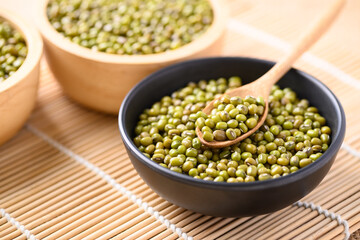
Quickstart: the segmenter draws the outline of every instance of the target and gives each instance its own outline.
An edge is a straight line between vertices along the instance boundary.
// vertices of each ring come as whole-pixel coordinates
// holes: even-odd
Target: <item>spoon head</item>
[[[263,115],[261,115],[257,124],[254,128],[251,129],[247,132],[242,134],[238,137],[232,140],[220,141],[213,141],[209,142],[203,139],[203,135],[201,131],[197,126],[196,128],[196,133],[201,143],[211,148],[222,148],[233,145],[245,139],[251,135],[259,129],[264,123],[266,119],[268,112],[269,107],[268,106],[268,101],[269,100],[265,99],[265,106]],[[215,100],[211,102],[203,109],[203,113],[209,114],[213,108],[213,103]],[[238,96],[242,97],[245,95],[233,95],[237,93],[232,91],[228,93],[230,93],[231,94],[225,93],[231,96]]]

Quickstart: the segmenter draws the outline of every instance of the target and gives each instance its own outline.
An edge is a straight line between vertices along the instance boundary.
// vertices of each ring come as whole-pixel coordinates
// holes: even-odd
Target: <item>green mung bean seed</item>
[[[20,67],[23,63],[26,57],[27,53],[27,48],[26,43],[24,39],[20,33],[15,29],[5,20],[0,18],[0,83],[8,78],[16,72]]]
[[[193,0],[189,1],[177,0],[166,1],[154,0],[143,1],[139,0],[50,0],[47,7],[47,16],[54,29],[73,42],[94,51],[98,51],[113,54],[137,55],[142,54],[154,54],[176,49],[193,41],[204,33],[209,28],[213,21],[213,12],[210,3],[206,0]],[[233,80],[233,85],[238,82]]]
[[[224,96],[215,101],[214,105],[215,109],[210,117],[200,111],[208,103],[222,94],[228,89],[238,87],[241,83],[241,78],[233,77],[228,80],[223,78],[195,83],[190,83],[184,88],[174,92],[171,96],[163,97],[160,102],[155,103],[140,115],[138,125],[134,128],[135,134],[134,143],[143,154],[162,166],[179,173],[187,174],[192,177],[209,181],[236,183],[243,182],[262,181],[288,175],[318,160],[328,148],[330,143],[331,130],[328,126],[316,107],[311,106],[307,100],[297,98],[295,92],[288,88],[283,90],[277,86],[273,86],[269,100],[269,109],[270,113],[262,127],[249,137],[238,143],[222,149],[209,149],[201,143],[195,132],[196,126],[202,127],[203,137],[206,141],[232,139],[251,129],[253,125],[246,122],[250,119],[255,119],[259,109],[264,107],[264,101],[260,98],[248,97],[244,99]],[[207,96],[206,101],[198,96]]]

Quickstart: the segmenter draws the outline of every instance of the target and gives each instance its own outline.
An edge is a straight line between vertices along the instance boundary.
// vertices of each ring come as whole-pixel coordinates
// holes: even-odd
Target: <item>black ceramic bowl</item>
[[[278,83],[281,87],[289,87],[296,91],[299,97],[308,99],[312,105],[317,107],[322,115],[327,119],[327,124],[332,128],[331,143],[327,151],[314,163],[287,176],[262,182],[237,183],[209,182],[170,171],[147,158],[133,145],[134,131],[139,115],[162,97],[171,93],[185,86],[190,81],[196,82],[203,79],[207,80],[222,77],[241,76],[244,84],[251,82],[265,73],[275,63],[258,59],[242,58],[227,58],[207,58],[188,61],[173,65],[156,72],[144,79],[130,91],[122,103],[119,114],[119,123],[120,133],[129,156],[135,168],[144,181],[159,195],[170,202],[184,208],[207,215],[226,217],[238,217],[264,214],[281,209],[295,202],[313,190],[321,181],[329,170],[343,141],[345,130],[345,118],[343,109],[335,95],[322,83],[313,77],[301,71],[293,69],[286,74]]]

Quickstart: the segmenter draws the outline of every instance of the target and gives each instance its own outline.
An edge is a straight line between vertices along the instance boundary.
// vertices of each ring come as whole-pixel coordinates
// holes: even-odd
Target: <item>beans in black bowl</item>
[[[165,96],[169,96],[177,90],[185,87],[191,82],[196,82],[202,79],[216,79],[223,78],[228,79],[233,76],[241,76],[244,85],[260,77],[274,64],[263,60],[244,58],[207,58],[184,62],[163,69],[151,75],[135,86],[125,99],[120,109],[119,116],[119,123],[120,133],[132,163],[139,174],[148,185],[161,196],[171,202],[184,208],[212,216],[233,217],[248,216],[268,213],[282,208],[298,200],[314,189],[324,177],[330,168],[340,147],[344,137],[345,127],[345,118],[343,110],[339,102],[330,90],[318,80],[300,71],[292,69],[277,83],[280,89],[274,89],[273,94],[283,95],[286,88],[293,89],[300,99],[307,99],[312,105],[317,107],[319,113],[327,120],[326,124],[331,130],[330,136],[331,142],[326,151],[316,160],[309,165],[287,175],[263,181],[241,182],[222,182],[206,181],[172,171],[162,166],[145,156],[137,147],[133,140],[137,136],[134,132],[140,114],[146,109],[151,107],[153,103],[160,101]],[[275,118],[274,121],[281,121],[277,125],[284,120]],[[305,104],[304,100],[301,104]]]
[[[297,98],[296,93],[289,88],[281,89],[277,86],[273,87],[269,99],[269,106],[270,110],[264,125],[248,138],[232,146],[220,149],[212,149],[202,144],[196,135],[195,128],[200,128],[206,141],[216,141],[232,140],[256,126],[259,118],[264,112],[264,101],[261,97],[257,99],[251,96],[242,99],[238,97],[228,97],[225,91],[241,86],[241,77],[232,77],[228,79],[222,78],[207,81],[203,80],[197,83],[191,82],[186,87],[176,91],[169,96],[162,97],[160,101],[153,104],[151,108],[144,110],[135,129],[137,135],[134,139],[134,143],[143,154],[162,166],[173,171],[186,174],[195,178],[219,182],[249,182],[257,180],[261,181],[288,175],[316,161],[329,148],[331,130],[326,124],[325,118],[320,115],[317,108],[310,105],[308,100]],[[201,111],[213,98],[218,98],[214,103],[214,108],[211,114],[207,115]]]

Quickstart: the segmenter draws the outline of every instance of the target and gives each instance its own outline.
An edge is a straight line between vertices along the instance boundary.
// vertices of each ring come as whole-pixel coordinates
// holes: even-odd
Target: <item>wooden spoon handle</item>
[[[290,70],[293,64],[312,44],[316,42],[325,31],[329,27],[340,11],[345,4],[346,0],[336,0],[319,19],[312,24],[307,31],[302,34],[297,42],[289,53],[285,56],[273,67],[265,74],[255,82],[263,89],[267,91],[265,94],[269,94],[271,88],[286,72]],[[267,95],[263,97],[267,97]]]

